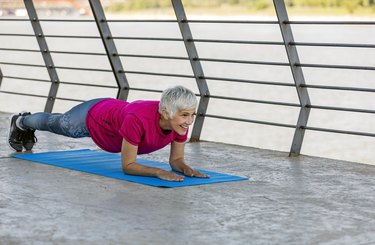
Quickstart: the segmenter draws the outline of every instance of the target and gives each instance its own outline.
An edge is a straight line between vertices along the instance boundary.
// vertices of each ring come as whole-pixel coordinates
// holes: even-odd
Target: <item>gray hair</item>
[[[197,99],[194,93],[190,90],[182,86],[176,86],[174,87],[168,88],[162,92],[160,103],[159,106],[159,112],[161,115],[163,108],[164,110],[165,108],[169,115],[169,118],[172,118],[175,113],[181,110],[185,109],[189,109],[196,108],[197,106]]]

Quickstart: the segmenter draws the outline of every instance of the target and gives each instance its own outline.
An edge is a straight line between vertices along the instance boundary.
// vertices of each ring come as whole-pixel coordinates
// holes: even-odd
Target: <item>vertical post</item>
[[[301,107],[291,148],[289,156],[298,156],[300,153],[305,132],[304,128],[307,124],[309,116],[310,110],[309,105],[311,104],[308,92],[305,86],[305,81],[302,69],[298,64],[300,64],[298,53],[295,45],[291,45],[294,41],[292,30],[289,21],[285,4],[283,0],[273,0],[277,15],[279,24],[284,42],[295,85],[296,87]]]
[[[3,74],[0,66],[0,88],[2,83],[3,78]]]
[[[112,35],[107,21],[105,15],[103,8],[99,0],[89,0],[92,11],[102,40],[112,69],[114,75],[119,89],[118,91],[117,98],[123,100],[127,100],[128,95],[129,91],[129,85],[119,56],[113,38],[112,40]]]
[[[200,94],[200,99],[197,112],[197,116],[194,125],[190,141],[199,141],[205,117],[208,106],[210,95],[206,80],[203,71],[193,39],[192,35],[183,6],[181,0],[172,0],[173,7],[178,21],[179,26],[184,42],[187,52],[192,68]]]
[[[46,103],[44,111],[47,112],[52,112],[58,89],[59,85],[59,78],[56,71],[51,55],[49,51],[48,46],[41,27],[34,5],[32,0],[23,0],[28,13],[29,18],[31,22],[39,47],[49,75],[51,82],[48,98]]]

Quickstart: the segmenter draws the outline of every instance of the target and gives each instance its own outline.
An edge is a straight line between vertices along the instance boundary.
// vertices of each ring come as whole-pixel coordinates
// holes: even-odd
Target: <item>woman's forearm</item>
[[[158,173],[163,170],[159,168],[150,167],[135,163],[131,163],[123,167],[123,172],[127,174],[133,175],[148,176],[154,177],[158,177]]]
[[[173,181],[183,181],[184,177],[165,170],[158,168],[150,167],[135,163],[131,163],[123,167],[123,171],[127,174],[134,175],[143,176],[156,177],[164,180]]]

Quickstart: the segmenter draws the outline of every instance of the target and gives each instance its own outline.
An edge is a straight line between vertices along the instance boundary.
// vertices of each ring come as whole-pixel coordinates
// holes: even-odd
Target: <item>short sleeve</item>
[[[176,133],[175,132],[175,136],[174,141],[179,142],[179,143],[186,142],[188,134],[188,130],[189,131],[188,129],[185,135],[180,135]]]
[[[119,131],[120,135],[126,139],[130,144],[138,146],[141,141],[142,138],[144,133],[144,129],[142,124],[140,120],[134,115],[133,114],[129,114],[124,117],[124,120],[121,126]]]

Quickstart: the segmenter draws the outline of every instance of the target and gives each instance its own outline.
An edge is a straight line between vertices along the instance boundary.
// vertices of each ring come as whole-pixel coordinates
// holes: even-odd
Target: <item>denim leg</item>
[[[86,117],[87,113],[91,107],[93,105],[97,102],[104,99],[102,98],[98,99],[95,99],[81,103],[63,114],[59,113],[49,113],[41,112],[22,117],[20,124],[21,127],[28,129],[33,129],[37,130],[46,131],[74,138],[86,137],[90,136],[87,130],[86,125]]]

